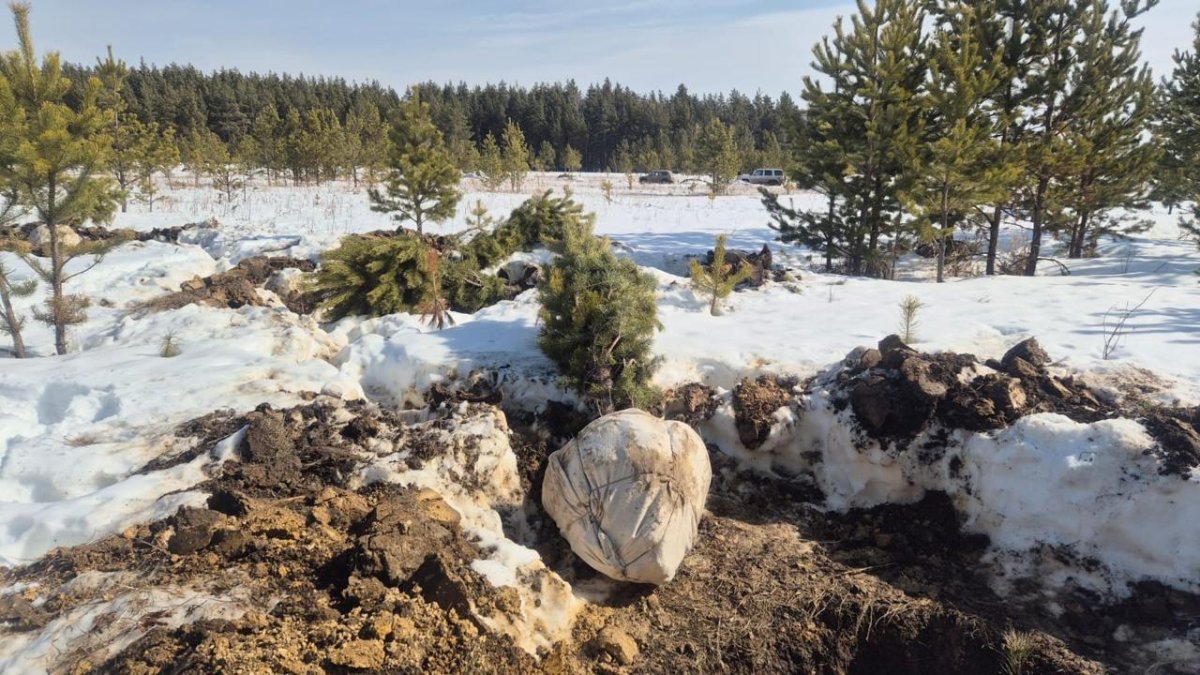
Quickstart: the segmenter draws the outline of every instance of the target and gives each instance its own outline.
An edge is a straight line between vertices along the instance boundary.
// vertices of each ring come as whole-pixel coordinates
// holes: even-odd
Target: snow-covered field
[[[227,269],[243,258],[264,252],[314,258],[347,233],[394,227],[385,215],[370,212],[364,190],[330,184],[298,188],[255,185],[228,204],[209,188],[178,187],[150,213],[135,204],[112,225],[144,230],[216,218],[220,227],[189,235],[184,244],[126,243],[68,289],[93,299],[87,322],[72,329],[72,353],[53,358],[51,333],[30,321],[25,340],[39,359],[0,359],[0,566],[30,563],[54,547],[93,541],[201,498],[187,489],[203,479],[203,465],[223,460],[225,452],[203,454],[193,462],[152,473],[136,473],[147,461],[176,448],[175,425],[218,409],[297,405],[308,391],[397,403],[419,400],[422,388],[451,374],[497,368],[508,397],[531,406],[568,395],[555,383],[553,367],[537,349],[537,297],[532,291],[472,315],[456,315],[457,326],[436,332],[408,315],[321,325],[278,306],[231,310],[194,306],[158,313],[133,312],[133,304],[179,288],[181,282]],[[499,218],[532,193],[568,185],[622,252],[656,273],[660,283],[659,385],[700,381],[723,389],[759,372],[809,377],[834,364],[856,345],[873,343],[898,328],[900,299],[911,294],[921,299],[917,347],[997,357],[1019,340],[1035,335],[1058,365],[1103,388],[1141,387],[1154,402],[1196,404],[1200,396],[1200,258],[1194,243],[1180,240],[1171,215],[1153,212],[1156,225],[1146,236],[1104,244],[1099,258],[1067,262],[1069,277],[1046,264],[1040,277],[982,277],[927,283],[927,260],[910,264],[905,282],[827,276],[810,270],[809,253],[776,242],[756,194],[747,189],[712,200],[683,186],[626,188],[624,176],[608,176],[616,188],[610,202],[601,192],[597,175],[567,181],[546,175],[531,177],[523,194],[468,192],[447,231],[460,227],[478,199]],[[968,526],[991,535],[1000,553],[1049,542],[1080,546],[1112,567],[1117,579],[1149,577],[1194,591],[1200,582],[1200,539],[1192,535],[1200,513],[1200,474],[1168,486],[1149,480],[1119,499],[1122,475],[1131,469],[1153,475],[1152,460],[1139,455],[1147,437],[1135,422],[1082,425],[1040,414],[1002,433],[963,439],[975,461],[969,467],[981,488],[968,502]],[[766,244],[794,271],[795,280],[733,295],[723,316],[710,316],[683,276],[687,254],[703,254],[723,232],[735,248],[757,249]],[[835,507],[917,499],[924,488],[951,489],[947,478],[914,475],[880,452],[826,465],[822,484]],[[1102,360],[1106,315],[1147,298],[1111,359]],[[785,431],[797,457],[819,436],[834,460],[831,420],[817,417],[810,427]],[[181,356],[161,359],[158,346],[167,333],[179,340]],[[817,203],[816,195],[795,194],[796,204]],[[728,441],[714,421],[711,442]],[[26,315],[34,299],[19,301]]]

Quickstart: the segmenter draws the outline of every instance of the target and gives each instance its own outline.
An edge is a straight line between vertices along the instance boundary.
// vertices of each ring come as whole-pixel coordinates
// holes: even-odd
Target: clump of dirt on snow
[[[267,304],[258,292],[258,288],[268,285],[277,290],[280,301],[292,311],[301,314],[310,314],[315,308],[310,298],[303,291],[284,283],[270,283],[285,271],[312,272],[316,265],[310,260],[278,256],[255,256],[241,261],[232,269],[204,278],[197,277],[182,283],[180,291],[144,303],[142,309],[150,311],[164,311],[195,303],[234,309],[246,306],[263,306]]]
[[[763,375],[755,379],[744,379],[733,389],[732,400],[738,437],[744,446],[749,449],[756,449],[765,443],[777,421],[776,412],[790,404],[795,398],[793,390],[797,383],[795,379],[780,379],[770,375]]]
[[[837,384],[843,393],[835,395],[835,405],[849,405],[866,434],[883,442],[908,443],[932,424],[978,432],[1004,428],[1022,416],[1043,412],[1055,412],[1080,422],[1091,422],[1117,415],[1115,408],[1102,402],[1082,384],[1050,374],[1045,367],[1051,360],[1032,337],[1011,348],[999,362],[980,363],[973,355],[949,353],[925,354],[912,349],[893,334],[880,342],[877,350],[864,351],[864,357],[837,372]]]

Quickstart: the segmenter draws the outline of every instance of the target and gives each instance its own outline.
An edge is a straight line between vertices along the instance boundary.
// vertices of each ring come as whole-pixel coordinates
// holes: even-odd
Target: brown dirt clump
[[[785,271],[774,263],[772,253],[768,245],[764,244],[760,251],[749,251],[730,249],[726,250],[726,264],[731,266],[731,273],[740,274],[745,268],[750,270],[748,279],[743,283],[747,286],[756,288],[762,286],[768,281],[783,281],[786,277]],[[714,261],[715,251],[709,249],[702,263],[705,269],[710,269]]]
[[[779,409],[790,405],[795,397],[792,390],[798,382],[790,379],[782,379],[769,375],[763,375],[755,379],[744,379],[733,389],[732,402],[739,439],[746,448],[753,449],[760,446],[767,440],[771,428],[775,422],[774,415]]]
[[[838,405],[849,405],[866,434],[879,440],[907,444],[935,423],[950,428],[984,431],[1006,427],[1021,416],[1042,412],[1056,412],[1081,422],[1091,422],[1115,416],[1120,412],[1090,391],[1087,386],[1069,377],[1063,379],[1045,370],[1051,360],[1033,338],[1017,344],[1000,360],[981,364],[973,355],[950,353],[927,354],[916,351],[893,335],[881,341],[877,350],[855,350],[836,377],[843,392]]]
[[[216,227],[214,219],[206,222],[191,223],[183,225],[140,231],[124,228],[110,228],[99,225],[71,227],[84,243],[107,242],[140,242],[155,241],[167,243],[177,243],[181,235],[188,230],[204,227]],[[0,240],[7,239],[27,241],[33,233],[43,223],[31,222],[17,225],[0,225]],[[46,257],[50,253],[36,246],[32,251],[35,255]]]
[[[1186,478],[1190,476],[1192,470],[1200,466],[1200,406],[1189,408],[1153,408],[1140,420],[1158,444],[1154,452],[1162,461],[1161,473],[1165,475],[1176,475]]]
[[[162,621],[133,616],[129,630],[145,633],[131,645],[98,661],[104,645],[64,656],[75,672],[138,673],[193,672],[344,672],[357,669],[378,672],[531,672],[536,661],[508,638],[486,628],[478,617],[513,610],[512,594],[489,585],[469,564],[483,554],[462,534],[458,514],[434,491],[380,484],[357,490],[346,487],[354,472],[349,457],[371,457],[381,442],[391,449],[418,445],[422,434],[396,414],[325,400],[287,410],[260,409],[239,417],[213,416],[186,426],[202,433],[237,425],[247,428],[237,457],[200,488],[212,492],[204,508],[185,507],[163,521],[142,525],[92,544],[55,550],[33,565],[5,573],[2,582],[36,581],[41,588],[68,588],[62,584],[92,572],[121,573],[125,581],[101,600],[129,588],[184,588],[223,598],[237,594],[237,611],[173,628]],[[0,605],[0,614],[15,626],[34,629],[97,597],[53,592],[39,609],[17,598]]]
[[[174,309],[195,303],[234,309],[246,306],[260,306],[264,304],[257,291],[277,272],[286,269],[298,269],[304,272],[312,272],[315,268],[313,261],[280,256],[256,256],[241,261],[233,269],[204,278],[197,277],[182,283],[180,291],[149,301],[141,307],[146,311],[161,311]],[[300,314],[310,314],[316,307],[304,293],[284,293],[280,298],[290,310]]]
[[[1060,377],[1046,370],[1052,360],[1033,337],[1016,344],[1000,359],[980,364],[972,355],[951,353],[925,354],[908,347],[894,335],[881,341],[878,349],[857,349],[847,356],[841,370],[834,376],[841,391],[834,405],[851,407],[861,428],[872,438],[905,446],[933,425],[978,432],[1004,428],[1025,415],[1047,412],[1058,413],[1078,422],[1087,423],[1121,416],[1139,420],[1158,444],[1151,452],[1162,460],[1161,474],[1188,477],[1200,463],[1200,408],[1141,407],[1135,410],[1101,396],[1075,377]],[[937,452],[928,454],[932,460],[941,457]]]
[[[657,411],[666,419],[681,421],[691,426],[695,427],[711,418],[719,406],[719,401],[716,397],[713,389],[703,384],[694,382],[678,386],[666,392],[661,403],[661,409]]]

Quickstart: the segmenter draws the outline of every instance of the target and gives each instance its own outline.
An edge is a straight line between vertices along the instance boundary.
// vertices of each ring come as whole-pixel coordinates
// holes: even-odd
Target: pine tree
[[[515,192],[519,191],[529,171],[529,151],[522,129],[511,119],[507,121],[502,137],[504,172],[508,179],[511,189]]]
[[[12,224],[19,211],[19,186],[15,181],[14,165],[16,160],[23,112],[18,106],[12,90],[6,77],[0,74],[0,227]],[[13,355],[17,358],[26,358],[26,351],[21,331],[24,325],[24,318],[17,313],[12,303],[13,298],[29,295],[36,291],[36,281],[17,282],[12,272],[0,258],[0,332],[10,335]],[[0,252],[16,250],[27,245],[22,241],[10,241],[0,238]]]
[[[551,171],[555,170],[557,166],[556,159],[556,152],[553,145],[548,140],[543,140],[537,153],[538,161],[542,171]]]
[[[198,186],[200,179],[204,176],[211,176],[229,163],[229,152],[225,145],[216,134],[206,129],[197,129],[180,145],[180,154],[183,164],[193,175],[194,185]]]
[[[760,151],[760,165],[766,167],[784,167],[787,162],[785,151],[777,135],[773,131],[768,131],[763,134],[763,138]]]
[[[474,171],[480,169],[480,152],[472,138],[469,121],[465,112],[458,106],[453,106],[448,112],[446,125],[441,127],[445,138],[446,146],[457,168],[465,172]]]
[[[489,213],[485,205],[481,199],[477,199],[466,220],[466,226],[468,231],[472,231],[478,233],[491,232],[496,224],[494,219]]]
[[[634,164],[637,170],[646,172],[660,169],[666,165],[661,159],[658,151],[650,145],[646,144],[639,148],[635,154]]]
[[[1086,97],[1073,95],[1072,86],[1078,75],[1078,47],[1084,37],[1082,33],[1091,16],[1104,13],[1106,3],[1102,0],[1053,0],[1046,2],[1023,3],[1012,20],[1021,22],[1030,39],[1026,48],[1030,60],[1024,85],[1027,89],[1026,137],[1023,149],[1023,190],[1031,221],[1029,250],[1023,271],[1026,276],[1035,276],[1044,234],[1063,224],[1062,204],[1056,192],[1063,182],[1069,169],[1081,160],[1079,140],[1070,133],[1082,108],[1089,104]]]
[[[140,198],[152,213],[154,203],[160,199],[158,187],[153,180],[156,173],[166,174],[179,163],[179,153],[174,138],[173,130],[160,131],[156,123],[147,124],[143,145],[134,165]]]
[[[111,143],[109,155],[109,169],[113,175],[120,191],[120,204],[122,213],[127,211],[130,189],[136,179],[135,164],[145,141],[146,129],[136,115],[130,113],[122,95],[129,69],[125,63],[115,58],[110,45],[104,61],[97,59],[97,73],[102,85],[97,101],[107,119],[107,133]]]
[[[17,138],[15,134],[19,112],[7,80],[0,75],[0,195],[0,226],[10,225],[16,218],[18,209],[16,185],[11,183],[13,164],[16,154]],[[36,280],[16,281],[12,270],[0,258],[0,332],[9,336],[12,343],[12,352],[15,358],[25,358],[27,354],[22,334],[25,318],[17,313],[12,303],[13,298],[30,296],[37,290]],[[0,252],[23,252],[29,247],[25,241],[8,241],[0,236]]]
[[[431,277],[429,253],[433,250],[424,237],[413,233],[404,233],[399,236],[387,238],[372,238],[352,235],[343,238],[338,248],[322,253],[322,265],[310,290],[330,321],[354,315],[378,316],[413,311],[430,296]]]
[[[823,252],[826,273],[834,272],[834,259],[846,259],[851,266],[866,255],[862,245],[866,230],[844,217],[848,207],[845,173],[849,167],[848,144],[854,140],[845,131],[850,118],[835,114],[834,109],[847,103],[839,97],[830,96],[822,98],[821,115],[801,121],[796,133],[806,151],[796,153],[790,175],[799,187],[816,192],[823,196],[825,208],[819,211],[803,211],[781,205],[778,194],[760,188],[764,206],[772,220],[769,226],[779,232],[781,241]]]
[[[861,0],[848,32],[840,19],[835,25],[835,36],[814,46],[815,68],[833,84],[827,91],[823,81],[806,76],[804,98],[810,107],[802,131],[805,139],[794,146],[793,174],[799,186],[818,190],[826,196],[826,207],[820,212],[802,213],[782,207],[774,195],[764,195],[764,202],[783,238],[820,244],[826,255],[826,267],[832,269],[833,257],[843,257],[847,273],[887,276],[891,271],[883,261],[881,245],[889,235],[894,257],[903,234],[898,197],[913,177],[908,169],[918,141],[921,110],[919,99],[926,68],[922,10],[919,4],[900,0],[880,0],[871,8]]]
[[[205,161],[205,172],[212,177],[212,187],[224,195],[226,206],[232,204],[234,193],[242,189],[243,182],[239,168],[234,162],[225,144],[216,141],[208,150],[209,154]]]
[[[754,270],[748,265],[744,265],[735,272],[732,265],[726,262],[726,250],[727,236],[723,234],[718,236],[714,248],[712,262],[707,268],[697,260],[692,260],[690,274],[693,287],[710,297],[710,314],[714,316],[720,315],[719,301],[730,295],[737,285],[749,279]]]
[[[494,137],[489,132],[484,139],[479,161],[479,168],[482,174],[485,187],[490,191],[498,190],[507,179],[505,163],[499,146]]]
[[[298,185],[310,176],[314,163],[304,140],[305,122],[298,109],[292,108],[287,113],[281,124],[280,134],[284,166],[292,175],[292,185]]]
[[[562,166],[563,170],[569,173],[580,171],[582,168],[582,156],[574,147],[567,145],[564,149],[562,157]]]
[[[277,174],[284,169],[285,150],[281,136],[282,122],[273,103],[264,107],[254,118],[249,135],[254,141],[257,152],[257,164],[266,171],[268,183],[272,182]]]
[[[498,237],[508,242],[509,253],[518,250],[531,250],[537,246],[544,246],[556,252],[562,252],[568,229],[576,226],[593,227],[594,215],[584,213],[583,207],[568,194],[560,197],[554,197],[552,191],[548,190],[541,194],[531,197],[514,209],[497,231]]]
[[[1027,3],[1022,0],[987,0],[975,4],[976,34],[982,53],[998,54],[1001,62],[1001,80],[989,97],[998,130],[999,161],[1009,164],[1019,164],[1025,153],[1025,147],[1029,138],[1026,110],[1031,106],[1032,92],[1028,85],[1030,69],[1034,67],[1037,39],[1030,35],[1026,18]],[[1015,200],[1017,185],[1014,190],[994,202],[986,214],[988,237],[985,268],[987,275],[995,275],[997,255],[999,251],[1002,220]]]
[[[946,249],[956,227],[980,206],[996,202],[1008,194],[1017,177],[1017,168],[1003,161],[997,137],[997,118],[992,114],[988,97],[1001,81],[1003,64],[998,54],[983,54],[978,43],[973,9],[959,2],[948,11],[948,20],[934,36],[926,92],[922,99],[931,120],[930,138],[918,148],[911,162],[914,180],[902,198],[916,218],[922,238],[935,244],[937,252],[936,281],[943,282]]]
[[[629,407],[645,407],[655,400],[656,394],[649,382],[657,366],[652,350],[654,333],[658,327],[654,277],[640,271],[630,259],[616,257],[607,241],[595,237],[588,221],[571,222],[565,229],[564,254],[556,260],[539,286],[542,306],[539,315],[543,326],[538,341],[543,352],[560,367],[568,380],[603,414]]]
[[[299,132],[295,137],[292,146],[295,157],[295,165],[305,176],[319,184],[325,180],[336,179],[339,172],[339,144],[342,137],[341,125],[333,111],[325,108],[319,108],[308,111],[303,117]]]
[[[1181,226],[1200,241],[1200,13],[1193,25],[1195,36],[1191,51],[1177,50],[1173,56],[1174,66],[1171,79],[1164,83],[1159,110],[1156,134],[1165,150],[1161,164],[1163,170],[1159,172],[1159,191],[1165,201],[1179,205],[1187,205],[1187,210],[1180,220]]]
[[[1106,217],[1106,212],[1117,207],[1138,207],[1149,197],[1150,178],[1160,155],[1159,148],[1146,140],[1154,104],[1155,89],[1149,68],[1142,61],[1139,46],[1141,30],[1132,28],[1129,22],[1146,9],[1129,5],[1120,13],[1094,12],[1083,32],[1083,41],[1078,48],[1079,69],[1075,78],[1075,95],[1086,99],[1069,131],[1079,149],[1079,161],[1065,172],[1066,193],[1061,199],[1070,210],[1067,234],[1069,258],[1078,258],[1103,235],[1118,235],[1142,230],[1146,226],[1138,224],[1121,228],[1119,222]]]
[[[392,130],[387,172],[383,179],[383,191],[373,188],[368,191],[373,211],[391,213],[397,222],[412,222],[417,232],[422,234],[424,222],[441,222],[453,216],[461,194],[458,189],[459,173],[444,146],[441,134],[429,117],[428,107],[415,97],[404,104]]]
[[[727,184],[735,178],[741,163],[741,158],[731,129],[718,119],[714,118],[704,128],[698,140],[698,159],[705,173],[709,175],[711,188],[714,193],[721,193],[725,191]]]
[[[12,303],[13,297],[25,297],[33,294],[37,289],[37,281],[33,279],[22,281],[15,281],[11,270],[0,259],[0,333],[8,335],[12,343],[12,353],[15,358],[26,358],[27,354],[22,334],[25,323],[24,317],[17,313]],[[0,251],[9,250],[9,243],[0,241]]]
[[[61,355],[67,352],[67,326],[83,320],[86,298],[66,293],[65,283],[82,272],[67,274],[65,267],[71,259],[85,255],[102,255],[103,248],[92,245],[66,246],[62,240],[60,228],[78,226],[87,220],[106,222],[112,218],[117,204],[117,191],[111,181],[95,174],[105,166],[111,141],[105,134],[106,117],[98,103],[103,85],[97,77],[89,79],[74,107],[66,102],[71,82],[63,76],[58,53],[50,52],[38,63],[29,28],[29,5],[14,3],[12,7],[20,49],[2,56],[0,72],[10,85],[18,110],[12,136],[20,142],[11,161],[10,184],[17,187],[17,201],[36,213],[47,229],[49,241],[49,266],[28,255],[23,258],[52,289],[46,311],[39,315],[54,327],[56,352]]]
[[[619,173],[628,175],[633,173],[634,163],[633,154],[628,142],[622,141],[617,147],[614,155],[612,168]]]

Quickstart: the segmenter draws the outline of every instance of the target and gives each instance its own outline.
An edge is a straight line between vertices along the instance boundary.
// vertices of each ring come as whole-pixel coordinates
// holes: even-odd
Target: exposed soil
[[[673,582],[657,589],[609,581],[580,563],[545,517],[532,514],[532,544],[556,573],[594,598],[576,619],[572,636],[535,658],[480,618],[521,612],[515,590],[493,587],[469,566],[483,554],[459,527],[459,515],[435,492],[380,484],[356,490],[348,486],[353,467],[364,460],[403,450],[412,469],[450,450],[421,429],[456,423],[449,417],[414,428],[415,414],[323,399],[284,411],[264,406],[243,416],[221,411],[182,425],[179,432],[203,439],[197,449],[244,428],[236,460],[201,487],[212,494],[204,508],[184,508],[172,517],[88,545],[56,550],[31,566],[0,572],[0,583],[36,582],[40,585],[0,598],[0,630],[38,630],[65,613],[131,588],[188,588],[221,597],[239,593],[238,611],[173,627],[152,613],[108,619],[139,638],[112,656],[96,658],[100,645],[84,645],[61,660],[71,672],[156,673],[258,672],[569,673],[714,672],[751,673],[1068,673],[1135,672],[1146,664],[1129,643],[1113,639],[1119,628],[1140,636],[1176,635],[1200,614],[1197,598],[1155,585],[1138,589],[1131,601],[1107,608],[1095,597],[1064,595],[1053,613],[1044,595],[1001,599],[988,586],[985,538],[963,534],[948,497],[932,494],[918,504],[830,514],[815,508],[823,499],[805,476],[782,481],[740,471],[731,460],[713,450],[714,482],[697,544]],[[528,505],[536,506],[546,458],[566,434],[532,418],[514,421],[511,439]],[[791,386],[762,380],[747,382],[744,407],[770,408]],[[121,573],[121,586],[88,594],[62,584],[92,572]],[[713,396],[694,386],[676,393],[674,409],[702,419]],[[445,391],[444,409],[488,409]]]
[[[1161,473],[1188,478],[1194,468],[1200,467],[1200,408],[1131,407],[1093,390],[1075,377],[1054,375],[1048,369],[1051,359],[1033,337],[1015,345],[1000,361],[990,360],[982,364],[972,355],[946,352],[933,354],[917,352],[893,335],[880,341],[878,349],[857,349],[848,355],[836,377],[835,406],[850,406],[862,430],[870,437],[902,448],[934,425],[980,432],[1006,427],[1022,416],[1052,411],[1084,424],[1120,416],[1141,421],[1158,445],[1151,451],[1163,460]],[[940,456],[933,452],[929,457],[935,460]]]
[[[196,277],[181,284],[181,290],[153,300],[144,304],[143,309],[154,311],[165,311],[196,303],[217,307],[236,309],[245,306],[263,306],[263,302],[256,289],[262,287],[278,272],[285,269],[297,269],[303,272],[312,272],[316,265],[310,260],[278,256],[255,256],[241,261],[233,269],[204,278]],[[290,310],[299,314],[308,314],[314,311],[315,304],[308,294],[298,290],[277,288],[277,295]]]
[[[168,243],[177,243],[181,235],[189,230],[201,227],[215,227],[215,221],[207,221],[163,228],[156,228],[146,231],[140,231],[124,228],[109,228],[99,225],[71,227],[73,231],[78,234],[82,242],[102,242],[115,240],[144,242],[153,241]],[[0,226],[0,240],[12,239],[26,242],[41,223],[36,222]],[[31,252],[39,256],[49,256],[48,252],[34,246]]]
[[[1154,451],[1164,463],[1161,472],[1165,475],[1177,475],[1185,478],[1190,476],[1193,469],[1200,467],[1200,406],[1190,408],[1152,408],[1140,421],[1159,445]]]
[[[846,367],[836,375],[843,395],[838,404],[850,406],[866,434],[881,441],[907,444],[933,424],[979,432],[1006,427],[1021,416],[1042,412],[1055,412],[1084,423],[1116,416],[1119,411],[1073,378],[1057,377],[1046,370],[1050,359],[1033,338],[1016,345],[1000,360],[982,364],[972,355],[946,352],[929,355],[912,349],[894,335],[881,341],[877,349],[857,350],[846,358]]]
[[[735,414],[736,427],[741,443],[748,449],[758,448],[767,440],[771,428],[775,423],[774,414],[781,408],[790,405],[795,397],[792,390],[798,382],[793,379],[779,379],[770,375],[763,375],[754,380],[747,378],[738,383],[732,393],[732,403]]]
[[[688,383],[677,387],[665,393],[659,410],[653,411],[666,419],[684,422],[695,427],[713,416],[720,404],[712,388],[700,383]]]
[[[598,629],[605,626],[618,628],[636,640],[642,653],[633,672],[832,673],[1005,673],[1006,642],[1011,626],[1021,626],[1020,618],[999,612],[982,613],[974,606],[997,600],[984,585],[957,577],[975,565],[986,541],[961,536],[947,502],[895,508],[891,532],[872,533],[873,512],[856,512],[832,519],[798,501],[811,487],[719,469],[709,504],[711,514],[702,521],[698,543],[672,583],[654,590],[624,586],[577,625],[576,642],[594,666],[618,667],[617,659],[595,649]],[[1103,665],[1079,655],[1047,631],[1033,630],[1019,635],[1030,643],[1020,673],[1103,673]],[[962,583],[966,599],[982,592],[985,600],[961,605],[927,592],[935,584]]]
[[[748,278],[742,285],[755,288],[760,287],[768,281],[784,281],[787,277],[787,272],[779,266],[774,263],[772,253],[768,245],[764,244],[760,251],[750,251],[731,249],[726,250],[726,263],[730,268],[732,274],[742,274],[744,269],[749,269]],[[715,250],[709,250],[701,264],[707,269],[711,269],[715,258]]]

